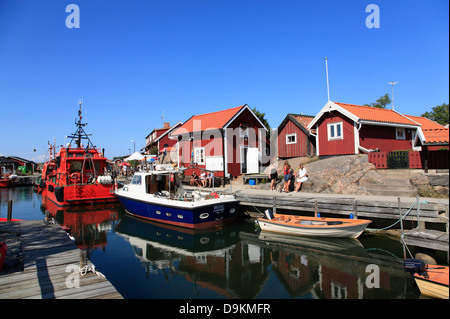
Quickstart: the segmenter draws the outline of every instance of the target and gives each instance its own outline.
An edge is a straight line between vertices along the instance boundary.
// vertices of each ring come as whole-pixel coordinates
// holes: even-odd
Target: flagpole
[[[327,57],[325,57],[326,67],[326,71],[327,85],[327,89],[328,101],[330,101],[329,85],[328,69]]]

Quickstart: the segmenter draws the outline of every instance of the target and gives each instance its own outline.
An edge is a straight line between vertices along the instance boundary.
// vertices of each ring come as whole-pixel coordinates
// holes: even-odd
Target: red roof
[[[172,135],[180,135],[188,132],[190,133],[194,132],[194,121],[201,121],[195,124],[196,131],[200,130],[201,131],[214,128],[217,129],[222,129],[242,108],[246,105],[236,107],[220,111],[198,115],[193,116],[174,132],[173,131]]]
[[[392,123],[404,124],[411,125],[418,125],[418,124],[404,116],[394,111],[394,110],[378,108],[374,107],[357,105],[337,102],[332,102],[343,108],[357,117],[362,120],[379,122]]]
[[[315,117],[309,116],[293,115],[293,116],[300,124],[306,128],[307,128],[309,124],[314,118]]]
[[[442,128],[440,129],[422,129],[424,135],[426,140],[426,144],[432,143],[435,144],[448,144],[449,142],[449,129],[447,128]]]
[[[414,121],[422,125],[421,126],[422,130],[427,129],[441,129],[445,128],[444,126],[425,117],[419,116],[404,115]]]

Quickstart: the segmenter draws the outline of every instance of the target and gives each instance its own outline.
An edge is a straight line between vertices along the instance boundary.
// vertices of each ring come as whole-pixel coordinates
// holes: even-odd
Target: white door
[[[258,152],[258,148],[248,148],[247,153],[246,161],[247,167],[247,173],[259,173],[259,162],[258,157],[259,159]]]

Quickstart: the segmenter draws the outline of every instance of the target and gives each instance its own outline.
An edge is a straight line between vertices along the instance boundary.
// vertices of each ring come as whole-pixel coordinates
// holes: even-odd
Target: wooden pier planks
[[[274,208],[274,204],[279,209],[285,209],[294,211],[311,212],[315,212],[315,204],[317,201],[318,212],[341,215],[356,215],[361,218],[378,218],[395,220],[399,218],[399,206],[397,200],[389,202],[387,201],[378,201],[367,199],[355,199],[350,195],[339,197],[309,196],[302,194],[277,194],[256,194],[243,192],[237,193],[237,197],[240,201],[240,205],[249,206],[254,206],[268,208]],[[425,222],[432,222],[439,223],[439,211],[436,204],[420,204],[420,219]],[[416,209],[415,206],[405,220],[417,220]],[[412,205],[411,202],[401,204],[402,215],[406,213]]]
[[[431,230],[427,229],[423,230],[415,229],[410,230],[405,232],[404,239],[407,245],[423,247],[430,249],[437,250],[445,251],[449,252],[449,234],[435,230]]]
[[[67,266],[78,266],[80,261],[80,251],[73,241],[71,241],[59,225],[46,225],[41,221],[20,221],[20,222],[0,223],[0,231],[4,231],[20,233],[24,268],[22,272],[15,272],[10,274],[0,275],[0,299],[51,299],[68,298],[73,299],[102,298],[117,299],[122,297],[106,278],[100,277],[93,273],[89,273],[84,276],[79,276],[79,288],[71,287],[66,284],[68,277],[74,274],[73,268]]]

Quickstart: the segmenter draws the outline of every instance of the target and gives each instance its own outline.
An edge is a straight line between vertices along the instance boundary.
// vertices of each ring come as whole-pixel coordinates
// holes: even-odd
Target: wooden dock
[[[409,210],[416,201],[416,198],[406,198],[374,196],[364,196],[336,194],[288,193],[282,193],[259,190],[258,191],[248,190],[241,190],[236,193],[241,205],[249,207],[269,208],[276,212],[277,209],[304,212],[343,215],[349,216],[351,214],[356,217],[361,218],[375,218],[393,220],[398,220],[401,212],[402,216]],[[431,200],[428,204],[421,203],[419,208],[420,212],[420,220],[424,222],[445,224],[445,222],[440,216],[448,207],[448,200],[446,200],[446,206],[443,200]],[[415,206],[405,219],[411,221],[416,221],[417,217],[417,208]]]
[[[0,299],[88,299],[93,298],[106,299],[121,299],[122,297],[107,279],[89,271],[85,276],[79,275],[80,255],[81,251],[58,224],[47,225],[40,221],[15,221],[0,223],[0,234],[16,234],[20,237],[23,265],[23,270],[4,274],[0,272]]]
[[[393,223],[408,212],[404,220],[413,223],[417,228],[405,230],[405,244],[436,250],[449,251],[448,215],[449,211],[448,199],[421,199],[418,206],[416,198],[376,196],[365,196],[334,194],[290,193],[279,193],[260,190],[256,191],[244,189],[237,192],[237,197],[240,201],[240,205],[248,208],[261,210],[270,209],[276,214],[277,210],[290,211],[294,214],[318,214],[343,215],[348,216],[352,214],[355,218],[378,219]],[[425,228],[426,223],[446,225],[446,231],[439,231]],[[401,227],[400,222],[397,228]]]

